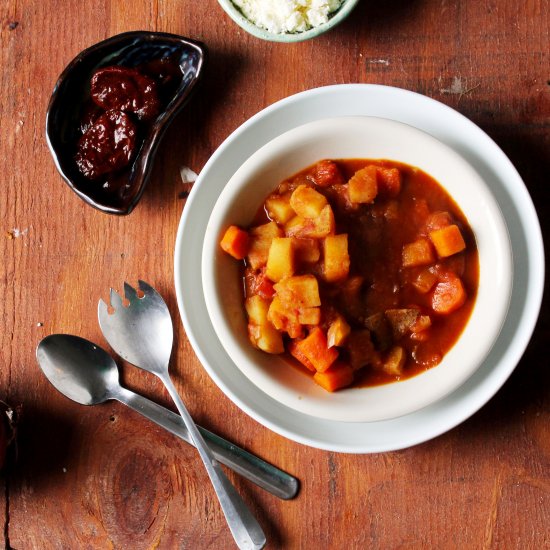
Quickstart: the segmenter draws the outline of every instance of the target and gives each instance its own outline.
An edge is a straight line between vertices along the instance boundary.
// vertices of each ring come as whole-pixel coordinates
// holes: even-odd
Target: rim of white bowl
[[[443,398],[465,382],[483,362],[498,337],[506,316],[511,292],[512,271],[511,248],[507,228],[498,204],[486,184],[469,164],[455,151],[427,133],[404,123],[377,117],[339,117],[311,122],[293,129],[273,139],[249,157],[229,180],[216,202],[207,225],[202,255],[202,278],[206,305],[214,329],[225,350],[243,374],[265,393],[290,408],[315,417],[344,422],[368,422],[386,420],[414,412]],[[215,278],[216,269],[225,271],[233,268],[218,246],[221,232],[230,224],[248,225],[265,198],[283,178],[322,158],[386,158],[410,164],[417,154],[423,155],[425,150],[437,169],[437,179],[443,187],[452,186],[448,191],[467,217],[475,234],[480,254],[480,276],[478,293],[471,316],[461,336],[439,365],[407,380],[381,386],[341,390],[335,394],[328,394],[313,383],[310,378],[287,365],[282,365],[277,373],[273,375],[271,366],[284,361],[252,349],[246,337],[236,333],[234,323],[230,322],[238,312],[225,310],[221,303],[228,288]],[[322,154],[316,158],[309,157],[301,166],[298,160],[271,185],[251,185],[265,167],[289,156],[302,146],[309,147],[312,140],[336,136],[335,140],[344,140],[351,134],[367,139],[370,134],[377,136],[376,143],[369,148],[380,153],[361,155],[355,150],[350,154]],[[243,202],[239,190],[243,184],[250,187],[258,200],[257,207],[247,214],[247,223],[243,223]],[[395,134],[404,140],[407,151],[398,158],[401,145],[397,145],[395,155],[391,153]],[[241,219],[236,222],[226,218],[232,207],[238,209]],[[496,284],[488,284],[490,267],[498,273]],[[466,193],[457,182],[456,172],[460,174],[471,194]],[[435,177],[432,170],[424,168],[429,159],[415,165]],[[440,163],[453,173],[445,178]],[[484,210],[485,216],[481,221],[480,209]],[[480,333],[484,333],[485,339],[477,338]]]

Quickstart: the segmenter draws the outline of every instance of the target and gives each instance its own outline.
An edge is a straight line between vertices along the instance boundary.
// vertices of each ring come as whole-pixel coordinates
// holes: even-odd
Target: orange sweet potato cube
[[[329,392],[333,392],[350,385],[353,381],[354,375],[353,369],[348,365],[342,363],[338,363],[324,372],[316,372],[313,377],[315,382]]]
[[[328,282],[335,282],[346,278],[349,274],[350,260],[348,252],[348,234],[340,234],[338,235],[329,235],[324,239],[323,272],[324,279]]]
[[[327,341],[325,334],[321,328],[315,327],[306,338],[296,343],[299,350],[310,362],[315,368],[317,372],[323,372],[327,370],[338,357],[338,351],[334,348],[328,348]]]
[[[377,173],[377,167],[373,165],[368,166],[359,170],[352,176],[348,182],[348,192],[351,203],[361,203],[365,204],[372,203],[376,197],[378,192]]]
[[[292,194],[290,198],[290,205],[298,216],[305,218],[315,218],[319,216],[322,210],[328,203],[326,197],[311,187],[304,185],[299,185]]]
[[[265,209],[270,219],[281,225],[283,225],[289,221],[295,215],[294,211],[290,205],[290,194],[278,195],[280,194],[273,194],[265,201]]]
[[[341,315],[338,315],[335,320],[330,323],[327,333],[327,344],[329,348],[336,346],[342,346],[347,338],[351,331],[351,327]]]
[[[429,237],[433,244],[439,257],[441,258],[445,258],[460,252],[465,249],[466,245],[459,228],[456,224],[453,224],[430,232]]]
[[[275,282],[277,282],[284,278],[292,276],[295,270],[294,250],[293,239],[285,237],[274,237],[269,248],[266,269],[266,274],[268,278]]]
[[[389,352],[387,356],[382,364],[382,368],[387,374],[395,376],[399,376],[403,374],[403,370],[406,360],[406,353],[404,349],[400,346],[394,346]]]
[[[316,373],[316,369],[303,353],[301,351],[298,345],[300,340],[293,339],[288,343],[287,348],[290,354],[309,370]]]
[[[420,238],[413,242],[404,245],[402,252],[402,263],[403,267],[417,267],[432,264],[435,260],[435,256],[433,251],[431,242],[425,238]]]
[[[251,228],[249,233],[250,237],[249,249],[247,256],[247,263],[254,269],[258,269],[266,265],[271,242],[274,237],[283,237],[283,232],[273,220],[272,222]]]
[[[237,260],[241,260],[245,258],[248,252],[249,244],[249,236],[247,232],[232,224],[225,232],[220,244],[221,248]]]
[[[277,296],[282,302],[290,305],[296,308],[320,307],[321,303],[318,283],[315,276],[311,274],[307,274],[286,278],[274,285]]]

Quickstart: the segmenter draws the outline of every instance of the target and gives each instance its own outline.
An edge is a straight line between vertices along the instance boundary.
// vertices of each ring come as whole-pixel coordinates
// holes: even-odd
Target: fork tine
[[[111,305],[115,310],[119,309],[123,307],[123,304],[121,296],[117,293],[117,291],[112,288],[110,290],[110,301]]]
[[[100,299],[98,305],[98,315],[101,320],[102,316],[104,318],[108,315],[109,311],[109,307],[108,306],[103,299]]]
[[[138,299],[137,290],[128,283],[126,281],[124,284],[124,291],[126,299],[130,301],[131,302],[137,299]]]
[[[156,290],[152,287],[147,283],[139,279],[138,283],[140,290],[146,294],[156,294]]]

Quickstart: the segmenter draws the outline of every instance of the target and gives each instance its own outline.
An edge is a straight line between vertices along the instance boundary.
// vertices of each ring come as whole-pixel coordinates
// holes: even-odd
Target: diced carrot
[[[221,248],[237,260],[241,260],[245,258],[248,252],[249,242],[249,236],[247,232],[232,224],[226,231],[220,243]]]
[[[338,363],[324,372],[316,372],[313,377],[315,382],[329,392],[333,392],[344,387],[348,386],[353,382],[354,374],[353,370],[349,365]]]
[[[344,183],[344,179],[337,164],[333,161],[329,160],[323,160],[318,162],[314,169],[313,178],[315,184],[321,187],[327,187],[331,185]]]
[[[312,363],[309,360],[301,350],[298,344],[301,340],[296,340],[294,339],[289,342],[287,346],[289,353],[303,365],[312,372],[316,372],[316,370]]]
[[[420,238],[413,242],[404,245],[402,252],[402,263],[403,267],[414,267],[432,264],[435,260],[434,251],[433,253],[432,245],[428,239],[424,238]]]
[[[401,174],[398,168],[391,168],[377,167],[377,175],[378,189],[379,193],[385,197],[395,197],[401,192]]]
[[[317,372],[325,372],[330,366],[338,357],[338,351],[334,348],[328,348],[326,336],[322,329],[315,327],[306,338],[298,342],[297,345],[300,351],[311,363],[315,368]]]
[[[460,308],[464,303],[466,299],[466,293],[459,277],[450,272],[444,276],[436,286],[432,295],[432,309],[437,313],[444,314],[448,314]]]
[[[439,257],[444,258],[451,256],[464,250],[466,246],[460,230],[457,225],[453,224],[430,232],[429,237],[433,244]]]

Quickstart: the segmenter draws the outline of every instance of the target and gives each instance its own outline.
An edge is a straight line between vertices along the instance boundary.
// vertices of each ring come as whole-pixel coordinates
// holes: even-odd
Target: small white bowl
[[[290,43],[303,41],[318,37],[336,26],[344,20],[352,12],[359,0],[345,0],[339,8],[329,15],[328,21],[320,25],[301,32],[287,33],[277,33],[271,32],[248,19],[237,7],[231,0],[218,0],[219,4],[232,20],[244,30],[257,38],[268,41]]]
[[[498,205],[485,183],[470,165],[454,151],[425,132],[399,122],[373,117],[343,117],[316,121],[293,129],[272,140],[251,156],[230,179],[220,195],[210,216],[204,239],[202,258],[202,280],[208,313],[220,342],[237,366],[258,388],[277,401],[300,412],[324,419],[349,422],[366,422],[390,419],[416,411],[446,396],[469,378],[482,363],[496,340],[507,314],[512,282],[512,254],[507,228]],[[254,349],[248,340],[239,263],[220,250],[219,241],[228,225],[249,226],[265,199],[282,180],[323,158],[362,158],[394,160],[418,167],[432,176],[445,188],[461,208],[474,232],[478,246],[480,275],[477,298],[469,321],[460,338],[438,366],[407,380],[380,386],[344,389],[331,394],[316,385],[308,375],[292,367],[281,358]]]

